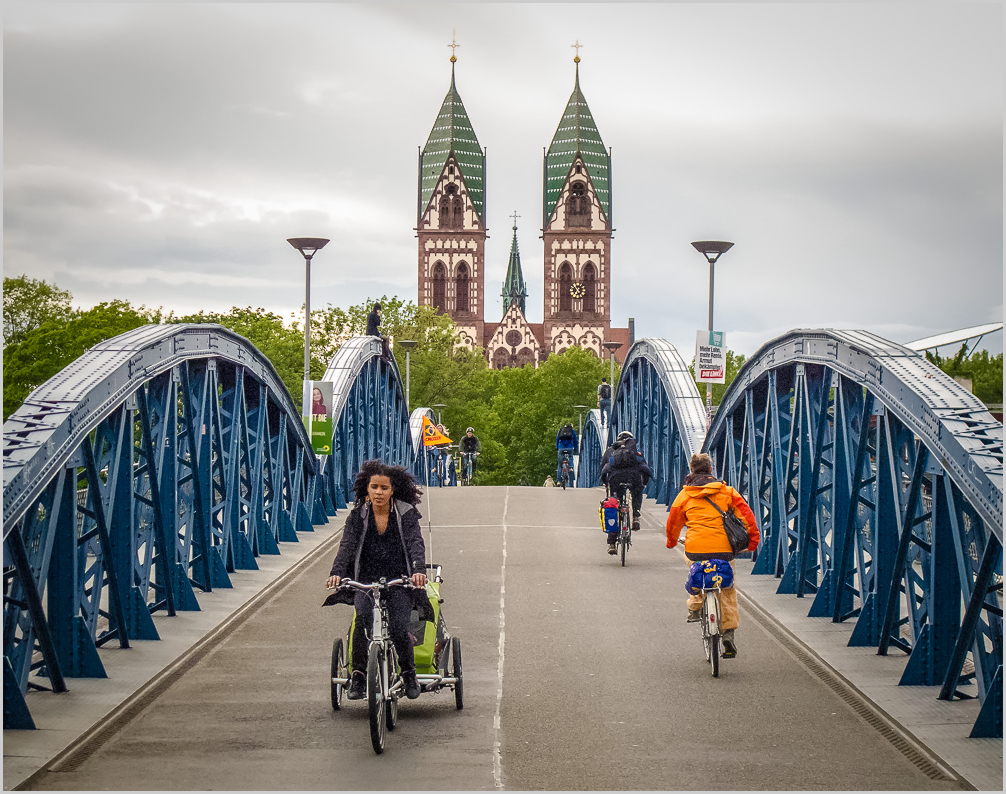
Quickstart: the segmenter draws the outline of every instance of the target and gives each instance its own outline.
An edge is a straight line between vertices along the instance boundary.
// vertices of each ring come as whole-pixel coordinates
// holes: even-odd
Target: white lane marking
[[[504,511],[502,522],[503,535],[501,572],[498,659],[498,680],[496,706],[494,720],[494,775],[495,787],[498,791],[502,789],[501,727],[501,707],[503,692],[503,677],[505,650],[505,583],[507,550],[506,545],[506,532],[507,528],[506,519],[508,507],[509,486],[505,491]]]
[[[556,525],[557,524],[540,525],[511,524],[511,528],[551,529],[598,529],[598,525],[592,524],[588,526]],[[500,526],[499,524],[478,525],[472,524],[449,525],[438,523],[438,528],[496,528]]]

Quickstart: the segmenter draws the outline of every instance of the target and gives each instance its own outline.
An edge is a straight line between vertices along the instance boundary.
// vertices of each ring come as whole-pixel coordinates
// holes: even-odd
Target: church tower
[[[513,228],[513,237],[508,266],[502,292],[504,315],[508,311],[511,305],[516,305],[522,315],[526,314],[525,301],[527,294],[526,286],[522,273],[517,237],[516,217]]]
[[[486,236],[485,215],[485,153],[479,143],[456,87],[454,68],[457,58],[451,54],[451,83],[431,133],[419,156],[417,224],[418,250],[418,305],[431,305],[450,316],[457,325],[461,344],[474,348],[484,347],[484,253]]]
[[[610,309],[610,248],[612,236],[611,161],[580,87],[578,70],[580,59],[577,53],[574,88],[544,159],[543,212],[544,268],[544,345],[548,353],[558,353],[572,345],[589,349],[600,357],[605,355],[601,344],[612,336]],[[616,333],[618,342],[628,334]]]

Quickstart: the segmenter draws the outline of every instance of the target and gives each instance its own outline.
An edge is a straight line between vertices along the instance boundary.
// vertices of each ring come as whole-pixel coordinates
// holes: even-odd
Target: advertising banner
[[[724,333],[720,332],[703,330],[697,332],[695,360],[695,381],[700,382],[721,384],[725,382],[726,353]]]
[[[310,416],[304,417],[304,421],[308,431],[315,454],[320,455],[328,455],[332,454],[333,436],[332,414],[333,398],[333,383],[324,381],[308,381],[307,393],[311,395],[310,410]]]

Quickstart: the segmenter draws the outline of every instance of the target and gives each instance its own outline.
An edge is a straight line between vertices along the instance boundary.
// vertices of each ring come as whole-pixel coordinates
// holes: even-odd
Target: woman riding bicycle
[[[328,589],[338,587],[341,579],[348,577],[358,582],[371,583],[407,575],[418,589],[389,588],[385,597],[388,605],[389,632],[397,653],[407,698],[419,698],[420,688],[416,677],[413,648],[409,632],[410,613],[414,605],[432,621],[432,609],[425,591],[425,548],[420,525],[421,514],[416,508],[422,495],[409,472],[400,466],[386,466],[378,459],[363,463],[354,483],[355,505],[347,518],[340,547],[333,563],[327,583]],[[337,594],[334,603],[353,603],[357,612],[352,642],[352,679],[347,694],[348,699],[363,699],[366,695],[366,677],[368,646],[367,632],[373,623],[373,599],[368,593],[346,591]]]
[[[686,478],[684,486],[671,506],[666,525],[667,548],[676,548],[682,527],[688,526],[684,542],[686,558],[690,563],[714,558],[730,562],[735,556],[723,525],[722,515],[716,508],[725,512],[732,508],[747,528],[749,539],[748,551],[756,550],[760,537],[754,514],[744,499],[736,490],[712,475],[712,463],[709,454],[695,454],[690,459],[690,473]],[[737,652],[734,630],[739,624],[736,589],[735,585],[721,590],[723,658],[734,658]],[[688,596],[688,622],[698,622],[702,601],[702,593]]]

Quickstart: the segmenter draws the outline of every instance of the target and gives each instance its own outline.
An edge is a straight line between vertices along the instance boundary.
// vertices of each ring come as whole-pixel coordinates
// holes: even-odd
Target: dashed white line
[[[500,596],[498,659],[498,677],[497,694],[494,721],[494,757],[493,761],[495,789],[502,790],[501,725],[501,707],[503,692],[503,677],[505,653],[505,596],[506,562],[507,551],[506,544],[506,536],[507,526],[506,522],[509,494],[509,486],[505,493],[502,527],[503,533]]]

